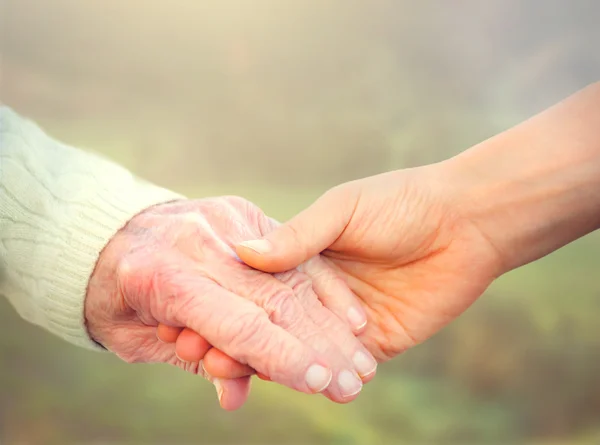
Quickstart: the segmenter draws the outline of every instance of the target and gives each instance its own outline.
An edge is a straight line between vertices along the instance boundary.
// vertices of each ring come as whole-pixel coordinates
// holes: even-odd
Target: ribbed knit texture
[[[34,124],[24,119],[8,108],[0,106],[0,295],[5,296],[23,318],[50,331],[74,344],[94,349],[101,349],[88,337],[84,321],[84,301],[88,281],[101,251],[113,235],[137,213],[153,205],[182,198],[181,196],[137,179],[128,171],[98,156],[78,150],[55,141]]]

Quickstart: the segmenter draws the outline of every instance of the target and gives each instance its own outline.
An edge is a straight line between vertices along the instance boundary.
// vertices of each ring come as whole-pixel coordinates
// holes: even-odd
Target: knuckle
[[[138,254],[129,254],[121,258],[118,262],[115,269],[115,276],[118,287],[121,294],[135,300],[140,298],[146,295],[156,287],[156,274],[157,268],[153,267],[146,267],[148,258],[142,259]]]
[[[279,229],[285,232],[285,236],[293,241],[296,245],[300,246],[302,245],[301,238],[302,240],[301,235],[297,228],[292,224],[285,224]]]
[[[301,318],[302,313],[302,309],[298,303],[293,292],[289,290],[282,290],[273,294],[268,298],[264,308],[268,315],[270,320],[275,324],[287,329],[291,328],[293,324]]]
[[[354,335],[348,325],[328,308],[315,296],[315,298],[307,299],[303,300],[307,316],[321,331],[327,331],[330,333],[335,333],[338,335],[342,335],[342,333],[346,333],[354,338]]]
[[[279,222],[274,219],[267,216],[263,211],[259,209],[258,226],[259,232],[261,236],[266,235],[271,232],[277,228],[281,225]]]
[[[298,273],[299,274],[295,274],[294,281],[290,285],[296,295],[309,295],[314,293],[312,280],[306,276],[302,274]]]
[[[293,281],[290,280],[292,280],[294,276],[294,272],[295,271],[291,270],[289,271],[276,273],[272,275],[281,282],[287,285]]]
[[[347,282],[342,278],[336,274],[332,271],[326,271],[325,273],[324,271],[324,276],[327,281],[331,285],[338,287],[342,287],[347,288],[348,286]]]
[[[338,276],[334,273],[328,272],[324,272],[318,279],[322,281],[325,292],[333,293],[337,289],[347,289],[348,286],[345,280]]]
[[[305,260],[305,259],[309,258],[310,254],[309,246],[311,245],[308,238],[310,234],[301,232],[300,229],[295,226],[294,223],[289,223],[281,226],[277,229],[280,233],[281,238],[284,239],[290,240],[294,251],[301,253],[301,258]]]
[[[313,286],[313,280],[303,273],[295,271],[291,271],[280,274],[276,274],[275,276],[286,285],[290,287],[291,291],[294,296],[294,300],[301,304],[304,309],[316,307],[314,306],[320,307],[321,305]]]
[[[273,275],[280,281],[291,288],[292,292],[296,295],[304,294],[312,291],[312,282],[311,278],[307,275],[303,273],[296,270],[289,271]]]
[[[318,322],[319,317],[316,317],[312,314],[330,313],[330,309],[325,307],[322,301],[315,295],[314,298],[303,298],[303,304],[307,313],[311,314],[311,318],[315,321]]]
[[[134,268],[134,259],[130,255],[126,255],[117,262],[116,268],[116,274],[117,282],[119,282],[124,289],[128,288],[132,281],[132,277],[136,275]]]

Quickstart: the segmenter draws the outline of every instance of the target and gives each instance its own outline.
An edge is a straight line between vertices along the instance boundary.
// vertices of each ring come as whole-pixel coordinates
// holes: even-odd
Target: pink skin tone
[[[364,314],[355,296],[319,256],[304,266],[304,273],[298,270],[272,275],[248,267],[237,258],[233,246],[243,241],[262,236],[273,229],[275,223],[248,201],[235,196],[191,201],[181,201],[153,207],[134,217],[108,244],[101,254],[89,284],[85,307],[86,322],[91,337],[127,362],[160,362],[173,364],[191,372],[202,374],[216,385],[224,409],[236,409],[245,402],[251,385],[247,371],[232,379],[219,380],[206,373],[197,361],[191,363],[178,359],[176,344],[159,341],[156,328],[187,328],[203,337],[191,336],[189,340],[196,350],[209,350],[208,344],[216,346],[208,356],[218,363],[219,357],[232,357],[245,370],[256,370],[285,386],[309,394],[321,392],[332,400],[343,403],[354,400],[362,386],[361,374],[371,378],[377,363],[355,336],[348,319],[348,309],[353,308],[360,316],[354,320],[356,330],[364,329]],[[328,300],[335,313],[323,306]]]
[[[368,319],[366,327],[358,337],[378,362],[387,361],[428,338],[464,311],[487,287],[499,273],[499,262],[495,251],[477,228],[454,212],[438,165],[418,169],[388,173],[338,186],[325,194],[309,208],[284,225],[266,235],[261,242],[236,246],[239,257],[256,268],[271,272],[292,268],[323,250],[323,258],[360,298]],[[166,341],[174,341],[182,357],[193,363],[202,359],[205,372],[221,379],[253,373],[228,357],[207,355],[192,344],[199,336],[187,330],[177,337],[178,330],[170,330]]]
[[[383,174],[335,187],[293,219],[256,240],[238,244],[235,249],[242,260],[257,269],[274,273],[293,268],[319,253],[361,300],[369,322],[358,338],[378,361],[385,361],[430,337],[466,310],[498,276],[542,257],[600,227],[600,82],[590,86],[533,118],[470,149],[456,157],[434,165]],[[169,339],[191,363],[201,359],[208,374],[224,379],[252,374],[253,370],[241,367],[234,359],[201,350],[195,346],[199,336],[194,331],[169,330]]]

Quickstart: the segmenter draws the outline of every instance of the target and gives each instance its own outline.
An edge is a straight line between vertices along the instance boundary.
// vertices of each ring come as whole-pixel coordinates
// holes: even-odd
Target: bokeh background
[[[237,193],[254,201],[279,220],[289,218],[334,184],[379,172],[439,161],[523,120],[600,77],[600,2],[583,0],[321,1],[0,0],[0,99],[69,144],[103,153],[148,179],[194,197]],[[220,412],[213,387],[199,378],[162,365],[126,365],[109,355],[81,351],[20,320],[6,302],[0,301],[0,444],[192,444],[393,444],[600,444],[600,237],[594,233],[536,263],[502,277],[472,309],[429,342],[380,367],[378,377],[353,404],[342,406],[257,381],[249,404],[237,413]]]

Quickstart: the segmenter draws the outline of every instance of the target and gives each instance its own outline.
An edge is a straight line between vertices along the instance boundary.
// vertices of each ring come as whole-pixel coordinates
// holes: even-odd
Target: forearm
[[[538,259],[588,233],[600,227],[600,83],[590,86],[533,118],[477,146],[446,162],[445,168],[449,171],[460,212],[474,223],[500,254],[504,272]]]
[[[179,198],[177,194],[137,181],[129,172],[105,160],[64,145],[52,139],[37,127],[6,108],[0,107],[0,295],[6,296],[23,318],[49,330],[75,344],[93,347],[84,326],[83,308],[88,280],[93,270],[99,254],[108,241],[132,216],[151,205]]]

